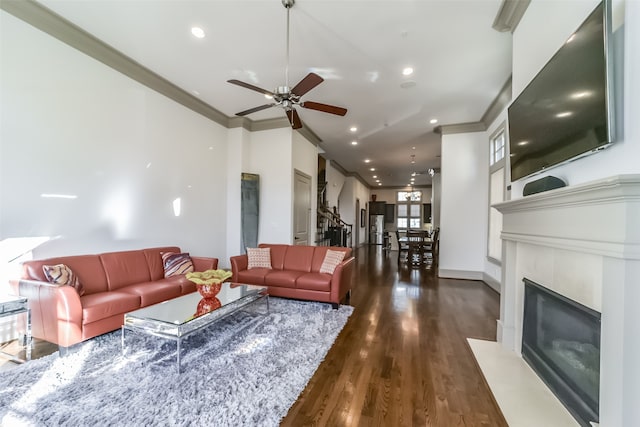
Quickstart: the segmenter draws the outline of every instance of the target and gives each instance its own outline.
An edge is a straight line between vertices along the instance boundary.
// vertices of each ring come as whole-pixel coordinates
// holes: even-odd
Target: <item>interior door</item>
[[[308,176],[298,171],[295,171],[294,196],[294,245],[309,245],[310,216],[311,212],[311,177]]]

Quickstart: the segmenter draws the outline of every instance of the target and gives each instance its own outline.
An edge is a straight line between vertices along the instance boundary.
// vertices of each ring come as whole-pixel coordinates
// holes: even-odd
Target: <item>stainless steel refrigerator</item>
[[[370,244],[383,245],[384,241],[384,215],[371,215],[369,219],[370,221],[370,238],[369,240]]]

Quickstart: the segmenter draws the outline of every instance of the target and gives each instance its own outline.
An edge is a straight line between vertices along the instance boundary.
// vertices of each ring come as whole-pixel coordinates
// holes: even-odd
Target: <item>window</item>
[[[490,205],[501,202],[505,200],[505,159],[506,139],[504,123],[498,129],[490,138],[489,207],[488,242],[487,253],[487,257],[494,262],[501,263],[502,249],[502,242],[500,235],[502,228],[502,214]]]
[[[397,229],[417,228],[421,228],[422,223],[421,210],[422,191],[397,191]]]
[[[493,136],[491,140],[490,161],[490,165],[493,165],[505,158],[505,133],[504,128],[501,128],[495,136]]]

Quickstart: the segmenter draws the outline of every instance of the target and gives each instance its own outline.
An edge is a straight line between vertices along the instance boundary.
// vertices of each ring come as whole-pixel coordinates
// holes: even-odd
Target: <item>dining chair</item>
[[[401,260],[408,259],[409,246],[406,240],[407,239],[401,239],[400,234],[398,230],[395,231],[395,232],[398,244],[398,264],[399,262],[400,264]],[[403,256],[405,257],[407,258],[403,258]]]
[[[434,265],[438,265],[439,247],[439,238],[440,228],[436,227],[433,232],[431,238],[429,242],[425,243],[424,251],[424,255],[426,259],[430,264]]]

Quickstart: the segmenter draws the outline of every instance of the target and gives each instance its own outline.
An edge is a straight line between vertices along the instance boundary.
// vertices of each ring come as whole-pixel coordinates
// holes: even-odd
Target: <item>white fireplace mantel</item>
[[[494,205],[503,215],[503,259],[500,318],[498,322],[498,339],[505,348],[519,355],[521,346],[524,291],[522,279],[526,277],[601,313],[600,426],[620,426],[635,425],[640,416],[640,363],[640,320],[638,316],[640,300],[640,175],[620,175],[588,183],[549,191]]]

